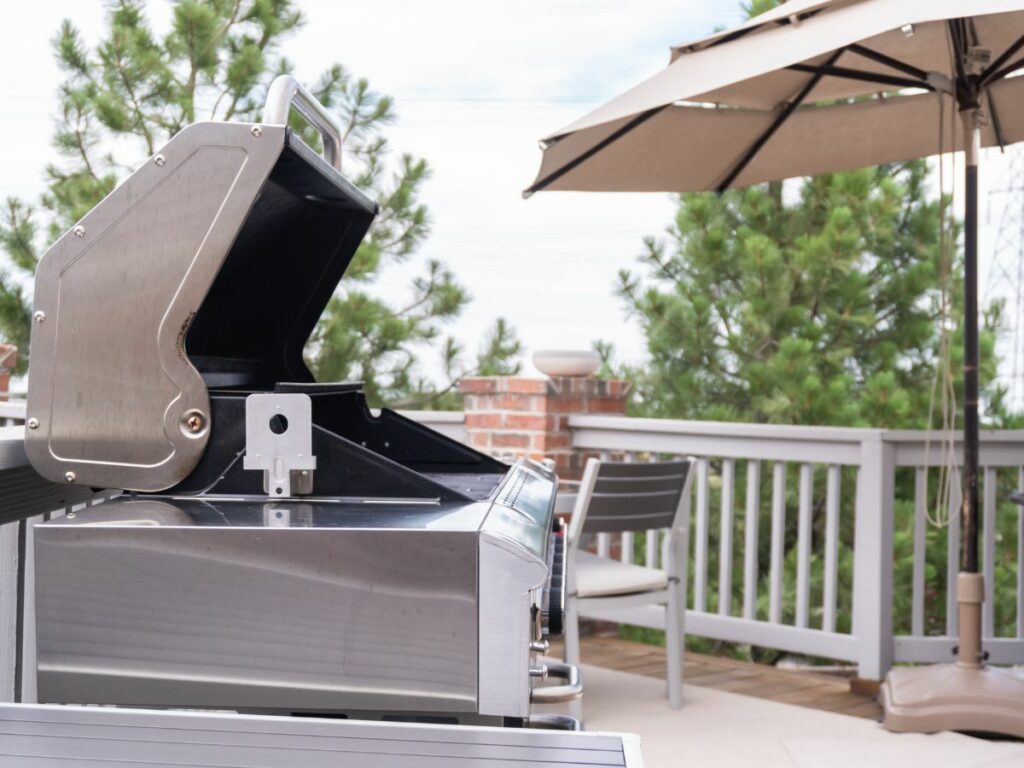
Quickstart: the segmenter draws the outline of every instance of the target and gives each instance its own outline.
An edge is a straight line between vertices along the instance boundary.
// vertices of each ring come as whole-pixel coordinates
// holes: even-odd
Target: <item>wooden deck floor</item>
[[[685,659],[685,684],[707,687],[789,704],[876,720],[881,718],[881,708],[873,697],[851,692],[849,681],[841,677],[811,672],[778,669],[770,666],[687,652]],[[582,656],[584,663],[615,670],[664,679],[665,673],[665,648],[608,637],[584,637],[582,643]],[[561,648],[552,648],[553,655],[561,656]]]

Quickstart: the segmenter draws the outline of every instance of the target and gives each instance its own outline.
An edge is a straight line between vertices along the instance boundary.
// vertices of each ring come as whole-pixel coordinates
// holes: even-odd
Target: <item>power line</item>
[[[489,14],[495,11],[533,14],[563,11],[575,13],[662,14],[726,23],[740,16],[737,5],[725,2],[700,4],[672,2],[644,3],[635,1],[627,7],[617,0],[602,2],[598,0],[520,0],[516,2],[502,3],[495,0],[431,0],[430,7],[435,8],[443,6],[464,8]],[[386,6],[410,8],[409,0],[347,0],[346,7],[378,8]],[[319,0],[333,6],[332,0]],[[321,3],[306,1],[307,6]]]

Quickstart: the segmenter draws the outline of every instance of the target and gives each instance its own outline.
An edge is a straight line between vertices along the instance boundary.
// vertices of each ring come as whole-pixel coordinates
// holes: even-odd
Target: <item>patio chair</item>
[[[579,617],[600,618],[602,613],[648,605],[663,605],[666,611],[667,680],[668,696],[672,709],[682,705],[683,658],[685,619],[685,552],[692,463],[688,460],[642,463],[618,463],[590,459],[586,465],[568,529],[568,586],[565,635],[565,661],[576,666],[580,663]],[[599,556],[579,548],[582,537],[589,534],[634,532],[668,529],[662,551],[664,570],[644,567]],[[582,717],[582,701],[572,703],[573,717]]]

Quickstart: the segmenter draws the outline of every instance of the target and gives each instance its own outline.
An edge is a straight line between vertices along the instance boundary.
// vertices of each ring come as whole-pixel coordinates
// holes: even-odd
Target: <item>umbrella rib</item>
[[[964,67],[964,57],[966,53],[966,48],[965,43],[961,38],[959,26],[956,20],[951,19],[947,21],[947,26],[953,43],[954,53],[954,60],[958,82],[964,82],[966,78],[966,73]]]
[[[994,73],[991,77],[983,81],[982,85],[987,86],[1006,77],[1013,72],[1022,68],[1024,68],[1024,56],[999,71]]]
[[[925,88],[933,91],[933,86],[924,80],[897,77],[883,74],[842,67],[823,65],[794,64],[787,67],[789,70],[814,73],[841,78],[901,87]]]
[[[1006,62],[1024,46],[1024,34],[1011,45],[984,70],[980,77],[982,84],[986,84],[992,80],[999,79],[1000,69]]]
[[[800,105],[824,76],[823,72],[817,70],[794,98],[786,104],[785,108],[780,112],[766,130],[760,135],[716,188],[716,192],[720,194],[724,192],[749,164],[761,149],[778,129]],[[837,50],[829,58],[824,66],[831,66],[846,51],[845,47]]]
[[[856,43],[849,46],[850,51],[871,60],[907,74],[914,78],[921,80],[927,80],[928,73],[925,71],[899,60]]]
[[[691,52],[708,49],[740,39],[753,32],[761,29],[765,24],[747,27],[736,30],[713,41],[703,49],[699,48],[695,49],[691,47],[687,49]],[[798,15],[797,20],[801,22],[817,15],[822,10],[819,8]],[[776,26],[784,26],[792,23],[791,17],[785,17],[774,22]],[[681,51],[685,46],[680,48]]]
[[[998,112],[991,90],[986,90],[989,106],[989,110],[992,121],[992,125],[1000,150],[1005,150],[1006,142]]]
[[[524,197],[528,197],[538,191],[542,190],[623,136],[669,106],[663,105],[641,113],[593,146],[547,176],[537,182],[525,190]]]

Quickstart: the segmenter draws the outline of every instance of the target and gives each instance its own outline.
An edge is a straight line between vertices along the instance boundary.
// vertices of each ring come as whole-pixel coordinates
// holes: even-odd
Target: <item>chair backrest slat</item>
[[[639,478],[605,477],[600,473],[595,483],[594,493],[600,495],[649,495],[653,493],[672,492],[678,494],[682,483],[685,482],[686,472]]]
[[[640,531],[672,527],[680,506],[680,501],[690,469],[690,462],[685,461],[640,463],[601,463],[586,510],[583,533],[594,533]]]

